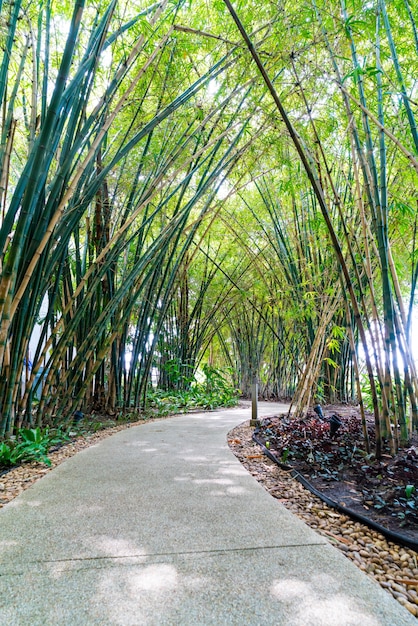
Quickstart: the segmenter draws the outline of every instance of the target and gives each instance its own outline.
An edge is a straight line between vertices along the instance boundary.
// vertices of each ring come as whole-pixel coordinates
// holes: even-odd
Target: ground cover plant
[[[182,390],[166,390],[158,388],[148,391],[145,409],[145,414],[152,412],[163,415],[189,411],[195,409],[214,409],[218,407],[228,407],[237,404],[240,394],[240,390],[236,389],[222,372],[213,367],[204,364],[203,368],[204,378],[203,382],[199,382],[195,379],[188,379],[186,388]]]
[[[340,406],[331,406],[324,409],[322,418],[311,409],[305,417],[296,419],[280,416],[263,421],[259,434],[267,447],[283,462],[295,469],[308,479],[317,489],[336,502],[357,512],[381,524],[387,528],[418,539],[418,437],[414,438],[409,445],[393,457],[387,444],[381,458],[377,459],[374,453],[365,453],[363,434],[358,412],[354,407]],[[368,414],[368,427],[370,439],[374,437],[372,416]],[[339,424],[334,433],[330,421]]]
[[[148,391],[146,404],[143,410],[120,411],[112,415],[107,414],[103,415],[92,413],[86,415],[79,411],[75,413],[72,420],[63,428],[22,428],[17,431],[17,436],[0,442],[0,472],[21,464],[33,462],[50,465],[48,453],[57,449],[81,436],[85,437],[95,432],[121,424],[182,413],[194,410],[210,410],[219,407],[228,407],[233,406],[238,402],[239,392],[229,381],[226,375],[212,367],[205,365],[203,369],[204,376],[200,382],[188,379],[188,390],[171,390],[153,389]]]
[[[50,465],[48,454],[51,448],[55,449],[60,446],[71,440],[69,434],[61,429],[48,429],[42,430],[38,427],[30,429],[24,428],[18,430],[16,437],[0,443],[0,469],[15,466],[27,462],[38,462]]]
[[[294,416],[302,419],[315,396],[327,401],[358,402],[366,454],[397,456],[412,445],[418,428],[418,381],[413,349],[414,300],[418,276],[416,191],[418,179],[418,140],[416,114],[417,22],[409,0],[338,1],[308,0],[299,3],[181,0],[159,2],[102,0],[91,6],[83,0],[67,3],[0,0],[0,440],[24,443],[22,433],[68,426],[76,411],[110,416],[145,409],[152,384],[155,404],[164,412],[167,405],[213,405],[218,400],[192,382],[202,362],[223,371],[230,367],[232,385],[248,397],[255,379],[264,398],[291,397]],[[373,434],[365,426],[363,379],[371,402]],[[406,518],[414,498],[413,483],[407,486]],[[181,400],[169,398],[173,389]]]

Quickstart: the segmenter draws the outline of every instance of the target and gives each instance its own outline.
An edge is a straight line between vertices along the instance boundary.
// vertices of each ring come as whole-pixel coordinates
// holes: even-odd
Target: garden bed
[[[324,408],[322,419],[312,411],[303,419],[290,419],[285,416],[278,416],[263,421],[257,436],[278,459],[282,460],[308,479],[312,485],[331,500],[360,514],[392,531],[418,541],[418,437],[414,437],[407,447],[400,449],[396,457],[392,457],[387,449],[380,460],[373,455],[374,431],[370,416],[367,420],[371,449],[369,454],[364,451],[364,442],[360,417],[352,407],[341,406]],[[330,435],[330,420],[336,415],[341,425],[333,436]]]
[[[264,454],[261,448],[252,438],[254,431],[247,421],[228,433],[228,441],[231,449],[245,467],[264,487],[277,500],[317,532],[326,537],[329,541],[366,574],[374,579],[417,618],[418,616],[418,555],[416,551],[393,542],[377,531],[330,507],[307,489],[294,478],[291,472],[281,468]],[[264,423],[263,429],[271,428],[280,418],[272,418],[270,423]],[[402,520],[394,518],[396,527],[405,532],[405,526],[401,526]],[[409,522],[409,533],[417,539],[417,532]],[[325,486],[337,483],[341,487],[342,481],[324,481]],[[353,485],[348,485],[349,494],[353,501],[356,495],[349,490],[354,489]],[[271,432],[265,432],[265,442],[271,441]],[[371,507],[367,504],[363,512],[371,511]],[[345,409],[338,407],[339,413],[345,413]],[[381,513],[380,522],[387,516]],[[286,463],[291,463],[288,453]],[[280,451],[276,445],[276,453],[280,455]]]

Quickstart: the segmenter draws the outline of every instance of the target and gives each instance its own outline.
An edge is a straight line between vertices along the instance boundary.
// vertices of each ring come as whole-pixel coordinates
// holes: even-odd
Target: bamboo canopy
[[[218,1],[211,3],[162,0],[158,2],[103,0],[90,7],[82,0],[67,3],[0,0],[0,440],[24,426],[68,424],[77,409],[109,411],[143,408],[155,374],[161,387],[180,389],[191,385],[197,370],[207,363],[225,368],[245,396],[257,376],[263,397],[292,397],[292,413],[302,415],[314,401],[355,402],[360,404],[366,440],[365,406],[373,412],[378,456],[387,440],[394,455],[418,427],[418,382],[412,346],[415,289],[418,275],[417,236],[418,131],[416,122],[418,45],[416,17],[408,0],[361,2],[307,0],[304,4]]]

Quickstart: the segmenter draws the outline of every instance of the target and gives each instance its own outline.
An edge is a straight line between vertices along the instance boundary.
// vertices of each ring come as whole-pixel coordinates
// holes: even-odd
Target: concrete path
[[[0,511],[0,626],[120,625],[125,626],[402,626],[417,625],[416,619],[341,554],[277,502],[243,468],[227,447],[226,437],[228,430],[250,417],[250,408],[181,416],[144,425],[121,432],[84,451],[59,466]],[[260,403],[260,414],[269,415],[284,411],[285,406]]]

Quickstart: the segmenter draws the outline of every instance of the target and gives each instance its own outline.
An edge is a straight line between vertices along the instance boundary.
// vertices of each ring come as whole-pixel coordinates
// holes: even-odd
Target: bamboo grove
[[[167,0],[158,2],[103,0],[87,5],[84,0],[62,3],[51,0],[0,0],[0,373],[0,437],[8,436],[24,425],[69,424],[76,409],[108,411],[141,409],[151,385],[188,385],[202,363],[230,369],[233,382],[246,394],[257,377],[263,397],[289,397],[295,414],[302,414],[315,400],[356,402],[374,412],[377,455],[385,439],[394,453],[418,429],[418,382],[412,350],[415,289],[418,275],[417,224],[418,131],[417,124],[418,15],[409,0],[270,2]]]

